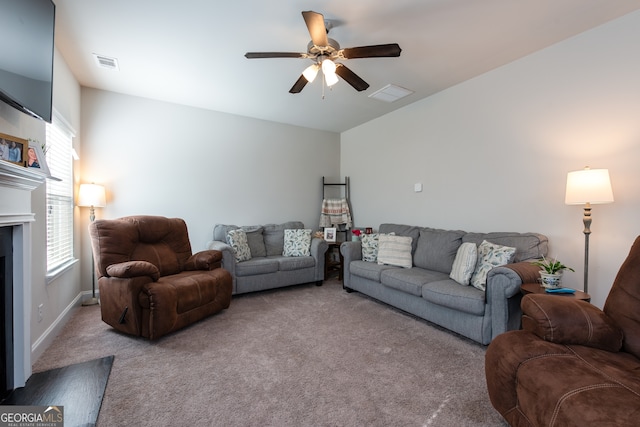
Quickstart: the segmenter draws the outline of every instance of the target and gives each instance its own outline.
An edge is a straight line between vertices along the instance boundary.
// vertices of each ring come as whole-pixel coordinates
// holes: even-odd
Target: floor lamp
[[[585,241],[584,270],[584,293],[588,292],[588,270],[590,226],[592,221],[591,216],[591,204],[601,204],[610,203],[614,201],[608,169],[592,169],[586,167],[582,170],[569,172],[567,176],[565,203],[569,205],[584,205],[584,214],[583,218]]]
[[[90,220],[92,223],[95,219],[95,207],[105,207],[106,205],[105,188],[101,185],[97,185],[92,183],[93,184],[81,184],[79,190],[77,206],[82,207],[90,207]],[[96,305],[100,303],[96,296],[95,269],[93,254],[91,250],[91,262],[92,284],[92,297],[81,304],[84,306]]]

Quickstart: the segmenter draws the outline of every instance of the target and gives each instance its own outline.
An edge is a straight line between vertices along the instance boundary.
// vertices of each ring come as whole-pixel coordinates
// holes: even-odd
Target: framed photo
[[[28,140],[24,139],[1,133],[0,134],[0,160],[10,162],[21,166],[25,166],[27,151],[29,145]]]
[[[51,175],[48,166],[46,162],[46,158],[41,146],[37,141],[29,141],[26,159],[26,167],[40,169],[40,171],[48,177],[52,176]]]
[[[324,238],[327,242],[334,243],[336,242],[336,228],[324,228]]]

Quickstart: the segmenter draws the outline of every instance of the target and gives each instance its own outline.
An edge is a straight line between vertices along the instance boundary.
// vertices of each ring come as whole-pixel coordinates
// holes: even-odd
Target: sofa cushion
[[[279,271],[279,263],[278,258],[282,258],[281,255],[277,257],[263,257],[253,258],[250,260],[236,264],[235,269],[235,273],[237,277],[245,276],[249,276],[272,273]]]
[[[379,238],[379,234],[377,233],[363,235],[361,243],[362,255],[362,260],[364,261],[377,263],[377,259]]]
[[[245,231],[247,237],[247,241],[252,257],[262,257],[266,256],[266,248],[264,243],[263,232],[263,227],[259,226],[251,226],[249,227],[242,227]]]
[[[384,264],[398,266],[406,268],[412,268],[411,246],[412,238],[408,236],[399,236],[391,234],[379,234],[378,260],[378,264]]]
[[[305,268],[313,268],[315,265],[315,261],[313,257],[309,256],[301,256],[289,257],[283,256],[278,258],[279,268],[280,271],[288,271],[297,270]]]
[[[472,242],[479,246],[485,240],[497,244],[517,248],[512,262],[518,262],[531,259],[537,259],[547,255],[548,251],[548,237],[537,233],[498,232],[492,232],[490,233],[467,233],[462,240],[463,242]]]
[[[492,268],[508,264],[512,260],[516,250],[516,248],[504,246],[489,242],[485,240],[480,245],[478,248],[478,258],[475,269],[470,282],[472,286],[483,291],[486,289],[487,274]]]
[[[451,278],[443,280],[426,283],[422,286],[422,298],[430,302],[456,310],[475,315],[480,316],[484,315],[486,306],[485,293],[480,290],[470,286],[461,286]]]
[[[242,262],[251,259],[251,254],[249,246],[248,247],[246,232],[241,229],[229,230],[226,238],[227,242],[233,249],[236,262]]]
[[[457,252],[449,277],[462,285],[468,285],[475,269],[477,261],[477,247],[474,243],[469,242],[465,243],[462,243]]]
[[[392,269],[381,271],[381,283],[386,286],[392,288],[411,294],[418,297],[422,296],[422,286],[426,283],[444,279],[448,276],[444,273],[428,270],[416,268],[408,269],[403,268],[401,269]]]
[[[458,250],[462,242],[462,237],[466,232],[458,230],[444,230],[428,228],[421,228],[416,249],[413,258],[413,264],[417,267],[449,274],[452,270],[452,266]]]
[[[386,224],[381,224],[379,230],[378,229],[379,234],[394,234],[400,236],[408,236],[412,238],[412,249],[411,253],[413,254],[416,250],[419,236],[420,228],[416,226],[412,226],[399,224],[385,223]]]
[[[280,256],[283,254],[284,246],[284,229],[300,229],[304,228],[303,223],[298,221],[290,221],[282,224],[267,224],[263,226],[263,235],[267,256]]]
[[[399,267],[390,266],[388,265],[382,265],[375,263],[368,262],[356,260],[351,262],[349,266],[349,270],[352,275],[361,277],[370,280],[380,283],[381,279],[381,273],[386,270],[391,269],[399,269]]]
[[[282,255],[286,257],[293,257],[310,256],[311,235],[312,229],[284,229],[284,243]]]

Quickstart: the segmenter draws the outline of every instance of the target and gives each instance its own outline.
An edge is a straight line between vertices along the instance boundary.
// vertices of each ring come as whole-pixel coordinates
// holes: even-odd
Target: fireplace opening
[[[14,386],[13,329],[13,261],[12,238],[12,227],[0,227],[0,314],[3,320],[3,325],[0,329],[0,366],[1,370],[0,375],[0,401],[4,400],[13,390]]]

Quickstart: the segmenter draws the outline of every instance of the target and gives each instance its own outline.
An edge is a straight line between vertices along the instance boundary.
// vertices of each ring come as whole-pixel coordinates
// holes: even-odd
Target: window
[[[74,212],[73,193],[72,139],[75,135],[73,129],[54,110],[52,123],[46,125],[46,152],[45,156],[53,179],[47,179],[46,186],[47,267],[48,276],[64,268],[74,260],[73,251],[73,216]]]

